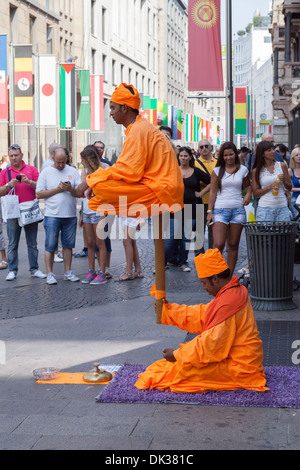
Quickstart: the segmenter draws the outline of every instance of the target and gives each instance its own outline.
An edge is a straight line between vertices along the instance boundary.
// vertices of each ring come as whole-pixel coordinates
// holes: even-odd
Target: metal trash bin
[[[276,224],[265,222],[251,222],[244,224],[246,237],[249,267],[250,277],[250,286],[249,293],[253,309],[261,311],[277,311],[290,310],[298,308],[293,301],[293,281],[295,249],[296,236],[299,224],[295,223],[280,223]]]

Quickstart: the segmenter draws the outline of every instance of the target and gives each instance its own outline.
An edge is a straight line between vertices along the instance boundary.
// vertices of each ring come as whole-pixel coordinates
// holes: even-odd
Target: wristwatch
[[[208,209],[207,212],[208,213],[213,213],[213,211]]]
[[[9,190],[10,188],[8,183],[6,183],[6,189]]]

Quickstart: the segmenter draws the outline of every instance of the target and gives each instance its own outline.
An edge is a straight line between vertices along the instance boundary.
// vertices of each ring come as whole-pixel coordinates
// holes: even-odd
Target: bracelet
[[[213,213],[213,210],[209,210],[208,208],[207,213],[210,214],[208,213]]]

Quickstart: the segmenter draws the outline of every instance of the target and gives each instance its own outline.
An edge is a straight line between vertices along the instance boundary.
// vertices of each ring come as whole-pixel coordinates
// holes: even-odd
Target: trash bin
[[[276,224],[265,222],[250,222],[244,224],[246,236],[250,278],[250,287],[249,292],[252,305],[254,310],[264,311],[289,310],[299,308],[293,301],[293,282],[295,247],[296,237],[299,224],[295,223],[280,223]]]

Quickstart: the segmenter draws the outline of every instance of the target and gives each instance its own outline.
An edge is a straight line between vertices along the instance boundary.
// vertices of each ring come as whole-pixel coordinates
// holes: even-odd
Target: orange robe
[[[156,389],[175,392],[203,392],[211,390],[218,391],[241,389],[257,390],[262,392],[268,390],[262,363],[263,359],[262,341],[260,340],[255,319],[250,301],[247,295],[243,306],[239,305],[236,312],[236,305],[241,299],[238,290],[242,287],[235,276],[228,287],[223,288],[223,292],[228,291],[224,308],[222,308],[222,295],[218,295],[210,304],[190,306],[165,303],[162,314],[162,323],[166,325],[174,325],[183,330],[200,334],[187,344],[182,344],[178,350],[173,352],[177,362],[171,363],[164,359],[156,362],[147,368],[145,372],[139,375],[139,378],[135,385],[139,389]],[[230,310],[235,313],[230,315]],[[204,329],[206,324],[209,329]],[[206,318],[208,313],[210,318]]]
[[[99,209],[99,206],[105,204],[107,213],[135,217],[140,215],[134,211],[138,207],[132,208],[132,212],[126,213],[127,207],[136,204],[143,204],[148,210],[140,216],[155,215],[159,212],[151,213],[151,206],[165,204],[170,207],[174,204],[180,204],[175,212],[183,208],[183,200],[184,186],[177,159],[171,144],[163,133],[139,115],[134,123],[126,128],[126,137],[122,152],[113,166],[104,170],[100,168],[94,173],[87,177],[87,183],[93,190],[95,196],[88,203],[89,207],[95,211],[104,212],[104,208]],[[127,196],[127,205],[120,203],[119,197]]]

